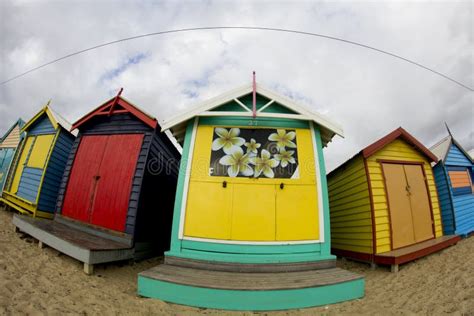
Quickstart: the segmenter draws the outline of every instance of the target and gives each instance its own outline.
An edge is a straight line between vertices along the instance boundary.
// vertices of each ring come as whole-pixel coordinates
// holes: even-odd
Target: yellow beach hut
[[[0,196],[1,196],[6,179],[16,151],[19,145],[22,138],[21,129],[23,127],[24,123],[22,119],[19,119],[12,125],[0,140]]]
[[[362,276],[335,267],[335,257],[330,254],[329,214],[323,149],[336,134],[342,135],[342,129],[323,116],[309,111],[296,103],[254,83],[231,91],[203,103],[188,112],[162,123],[163,130],[170,130],[183,147],[174,212],[170,251],[165,254],[165,263],[141,273],[138,279],[138,291],[139,295],[187,305],[235,310],[276,310],[314,306],[359,298],[364,295],[364,281]]]
[[[75,137],[70,131],[70,124],[51,109],[49,103],[34,116],[21,130],[26,135],[16,154],[2,194],[1,201],[21,213],[47,218],[53,218],[59,187],[70,150]]]
[[[398,271],[398,265],[416,259],[447,247],[457,242],[459,237],[450,235],[443,236],[440,208],[431,163],[436,162],[437,157],[405,130],[400,127],[364,149],[328,174],[328,182],[330,206],[332,253],[341,256],[377,264],[392,265],[392,271]]]

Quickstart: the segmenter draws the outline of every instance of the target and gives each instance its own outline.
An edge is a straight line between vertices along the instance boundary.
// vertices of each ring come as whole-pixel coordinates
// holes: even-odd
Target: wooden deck
[[[109,239],[104,235],[99,236],[79,229],[61,222],[54,220],[40,219],[22,215],[14,215],[12,222],[15,227],[38,240],[41,246],[46,245],[59,251],[84,263],[84,271],[88,274],[93,274],[93,264],[125,260],[130,259],[134,257],[134,249],[128,242],[120,242],[114,239],[112,235]]]
[[[261,291],[276,290],[311,288],[337,284],[355,280],[363,279],[363,276],[338,268],[333,268],[316,270],[276,273],[257,273],[229,272],[188,268],[166,264],[162,264],[139,274],[142,277],[177,284],[185,285],[194,287],[227,290]]]
[[[261,264],[237,263],[223,262],[209,261],[175,257],[173,256],[165,256],[165,263],[170,265],[188,268],[229,272],[253,272],[251,273],[259,272],[266,273],[303,271],[323,269],[334,268],[336,267],[336,259],[308,262],[283,263]]]
[[[375,263],[380,264],[385,264],[396,265],[406,263],[441,250],[457,243],[462,237],[455,235],[448,235],[437,238],[425,241],[414,245],[375,255],[374,259]]]

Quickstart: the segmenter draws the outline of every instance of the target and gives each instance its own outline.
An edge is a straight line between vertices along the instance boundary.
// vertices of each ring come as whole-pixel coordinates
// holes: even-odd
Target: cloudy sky
[[[55,110],[72,122],[116,93],[120,87],[124,87],[124,96],[162,120],[174,115],[199,102],[249,82],[252,70],[256,70],[258,83],[296,100],[313,110],[325,114],[344,127],[345,139],[336,137],[324,152],[329,171],[364,147],[400,125],[428,146],[446,135],[445,120],[459,142],[468,150],[474,147],[474,105],[473,92],[407,63],[369,50],[321,38],[258,31],[224,30],[174,34],[145,38],[102,48],[59,62],[4,85],[0,86],[0,135],[20,116],[27,120],[50,99]],[[285,28],[320,33],[362,43],[395,53],[433,68],[473,88],[473,5],[471,1],[409,2],[308,2],[260,1],[256,2],[204,1],[175,2],[147,1],[16,1],[1,0],[0,5],[0,81],[53,59],[90,46],[125,37],[164,30],[208,26],[253,26]]]

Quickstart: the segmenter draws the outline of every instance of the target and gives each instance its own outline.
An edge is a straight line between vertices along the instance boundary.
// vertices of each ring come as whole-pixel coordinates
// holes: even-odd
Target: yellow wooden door
[[[389,207],[391,225],[392,243],[393,249],[400,248],[415,243],[415,238],[413,226],[413,221],[409,195],[409,190],[405,175],[403,164],[390,164],[384,163],[382,164]]]
[[[432,222],[430,203],[424,175],[422,170],[422,166],[418,165],[405,165],[404,167],[409,190],[409,195],[412,215],[415,240],[417,242],[425,241],[434,237]]]
[[[38,135],[35,141],[29,158],[26,166],[34,168],[43,169],[45,166],[47,158],[52,146],[54,139],[55,135]]]
[[[224,186],[222,182],[199,181],[195,180],[190,183],[188,192],[185,221],[184,230],[184,235],[190,237],[216,239],[222,239],[227,240],[231,238],[231,228],[232,190],[233,188],[231,184],[227,184]]]
[[[9,191],[10,192],[14,194],[18,191],[18,189],[23,170],[27,162],[27,159],[30,153],[31,148],[35,140],[35,136],[30,136],[25,140],[25,144],[21,153],[14,176],[13,181],[11,187]]]
[[[255,242],[312,240],[319,239],[319,213],[317,200],[315,159],[311,133],[309,129],[292,129],[296,136],[297,148],[287,148],[297,153],[298,163],[291,178],[246,177],[242,176],[232,177],[219,173],[218,168],[223,168],[216,163],[219,159],[212,159],[212,148],[215,126],[199,126],[196,132],[186,206],[184,216],[184,236],[190,237]],[[278,191],[282,182],[285,186],[282,192]]]
[[[232,215],[232,230],[231,239],[245,241],[275,241],[275,187],[271,184],[235,184],[233,188]]]
[[[319,240],[319,219],[317,193],[316,189],[314,185],[300,185],[282,184],[284,186],[276,185],[276,240],[280,241],[305,240]]]

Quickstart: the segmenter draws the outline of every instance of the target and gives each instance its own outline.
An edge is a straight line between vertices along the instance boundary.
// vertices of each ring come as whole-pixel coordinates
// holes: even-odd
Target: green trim
[[[186,175],[186,171],[188,163],[192,163],[188,160],[190,148],[192,135],[194,127],[194,122],[195,118],[188,121],[188,123],[184,140],[183,149],[180,164],[175,202],[173,214],[173,219],[171,241],[171,251],[175,251],[179,252],[181,248],[181,241],[179,238],[179,227],[181,214],[182,200],[184,190],[184,186]]]
[[[300,121],[292,119],[276,118],[260,117],[254,118],[235,116],[219,116],[217,117],[201,117],[199,121],[199,125],[224,126],[239,126],[258,127],[262,126],[267,127],[279,128],[277,127],[288,128],[309,128],[309,123],[306,121]]]
[[[300,114],[276,102],[275,102],[268,107],[264,109],[261,113],[271,113],[290,114]]]
[[[326,172],[325,162],[323,152],[323,148],[320,130],[319,126],[312,123],[314,129],[316,140],[318,158],[320,166],[320,177],[322,192],[323,201],[324,217],[324,243],[322,243],[321,252],[322,256],[331,254],[331,245],[330,222],[329,201],[327,181]]]
[[[365,283],[364,279],[359,279],[347,282],[334,284],[325,286],[296,289],[251,291],[239,290],[230,290],[196,287],[155,280],[138,275],[138,295],[162,300],[174,303],[198,307],[231,310],[263,311],[266,310],[281,310],[312,307],[335,303],[364,297],[364,289]]]
[[[182,240],[182,248],[215,252],[234,253],[261,254],[280,254],[297,253],[320,252],[321,247],[319,243],[287,245],[260,245],[238,244],[216,243],[204,241]]]
[[[264,96],[257,92],[256,95],[256,109],[258,110],[270,101],[270,99]],[[252,109],[253,105],[253,95],[254,94],[250,93],[243,96],[237,98],[250,109]]]
[[[221,111],[230,112],[246,112],[246,110],[241,106],[234,101],[233,100],[231,101],[221,105],[216,108],[212,109],[211,112],[217,112]],[[248,109],[251,109],[251,105],[250,108]]]

